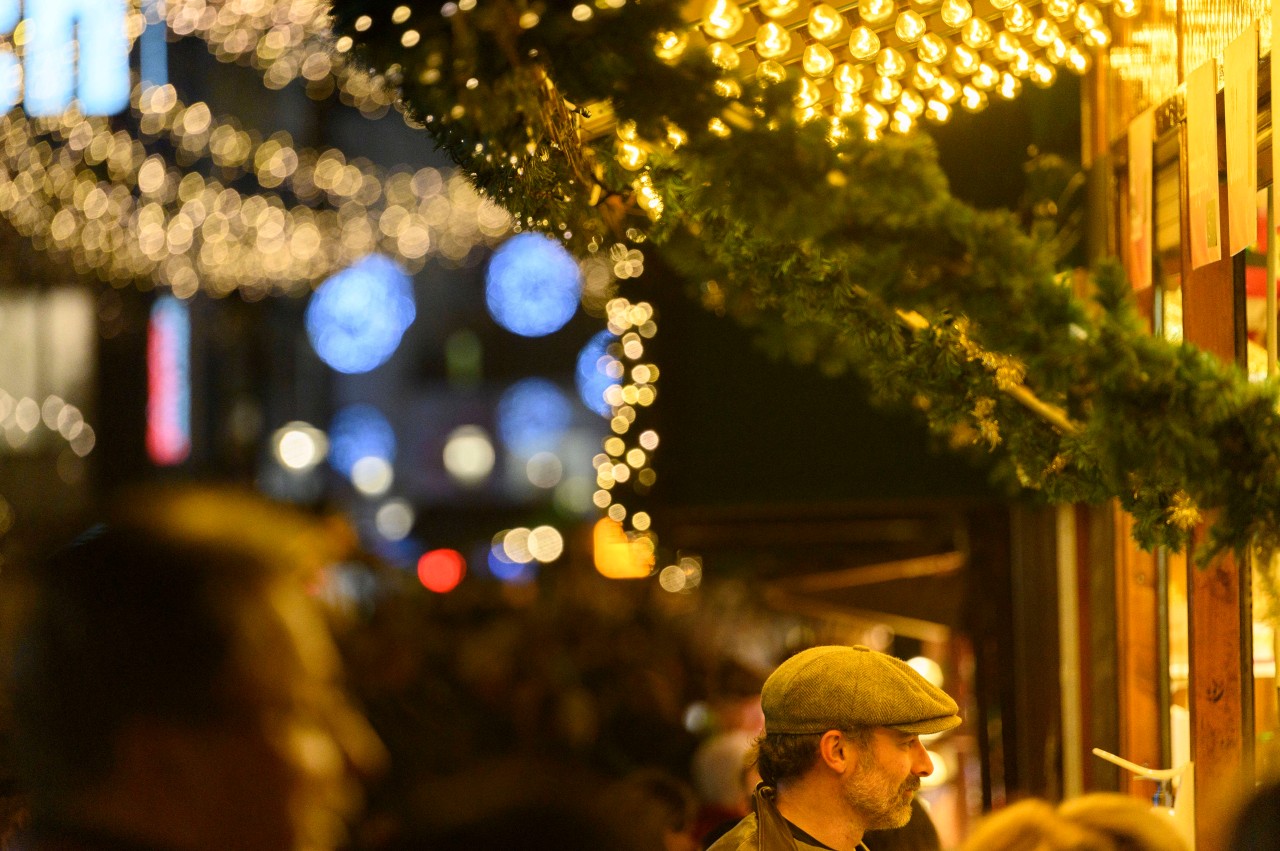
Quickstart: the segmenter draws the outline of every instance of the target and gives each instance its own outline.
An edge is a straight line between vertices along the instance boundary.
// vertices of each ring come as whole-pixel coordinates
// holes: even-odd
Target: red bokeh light
[[[423,586],[429,590],[438,593],[447,593],[455,589],[464,577],[466,570],[466,563],[464,557],[458,551],[450,549],[438,549],[423,553],[418,562],[418,577]]]

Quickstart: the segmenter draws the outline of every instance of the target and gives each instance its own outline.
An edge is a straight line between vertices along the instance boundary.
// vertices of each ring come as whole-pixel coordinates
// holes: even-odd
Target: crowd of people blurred
[[[135,495],[72,545],[24,570],[3,567],[4,697],[0,704],[0,851],[220,851],[224,849],[521,849],[672,851],[736,848],[941,849],[941,840],[915,790],[933,768],[917,737],[959,724],[955,701],[893,658],[864,648],[813,647],[769,675],[700,641],[688,609],[653,606],[646,587],[571,576],[523,589],[477,583],[447,597],[412,591],[409,577],[360,554],[345,527],[238,492],[189,489]],[[961,851],[1178,851],[1185,847],[1170,824],[1130,797],[1096,793],[1055,806],[1042,801],[1021,801],[977,824]],[[1280,848],[1275,790],[1245,810],[1233,849]],[[864,816],[854,829],[811,809],[825,799]],[[878,682],[876,694],[829,690],[850,682]],[[765,823],[784,826],[781,846],[762,841]],[[867,761],[900,772],[893,781],[866,774]],[[756,734],[770,722],[774,731],[755,763]],[[808,757],[775,734],[805,737]],[[866,801],[878,794],[894,800],[881,814]]]

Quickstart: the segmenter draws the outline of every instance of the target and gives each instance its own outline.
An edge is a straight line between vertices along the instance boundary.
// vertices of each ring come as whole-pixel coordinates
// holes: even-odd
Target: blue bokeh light
[[[540,234],[522,233],[509,238],[491,257],[486,276],[486,303],[491,316],[503,327],[521,336],[540,337],[557,331],[569,321],[576,311],[581,293],[581,272],[576,261],[559,242]]]
[[[367,372],[387,361],[399,345],[403,335],[416,317],[411,279],[393,260],[380,255],[369,255],[325,281],[315,292],[306,310],[306,328],[313,347],[322,360],[336,371],[351,374]]]
[[[552,451],[557,447],[572,422],[571,402],[556,384],[544,378],[532,377],[520,380],[504,391],[497,405],[496,416],[498,433],[509,450],[519,455],[530,456],[541,451]]]
[[[617,338],[607,330],[595,334],[581,350],[577,358],[575,375],[578,392],[583,404],[589,409],[602,416],[609,416],[612,410],[604,398],[604,393],[610,386],[619,382],[606,374],[604,370],[608,358],[607,349]]]
[[[513,583],[521,583],[530,581],[537,575],[537,566],[534,562],[526,563],[517,563],[507,557],[503,551],[501,544],[494,544],[489,548],[488,567],[491,574],[496,578],[504,582]]]
[[[334,416],[329,429],[330,450],[329,459],[331,466],[342,475],[350,476],[353,465],[363,457],[377,457],[394,462],[397,443],[394,430],[381,411],[371,405],[355,404],[344,407]]]

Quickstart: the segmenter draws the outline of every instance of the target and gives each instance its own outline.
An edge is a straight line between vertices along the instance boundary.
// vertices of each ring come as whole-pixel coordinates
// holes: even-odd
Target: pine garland
[[[1053,238],[1028,235],[1010,212],[976,210],[951,196],[931,139],[922,134],[867,141],[860,126],[798,121],[787,84],[767,88],[727,77],[696,50],[665,62],[652,49],[659,33],[683,27],[675,1],[477,0],[469,10],[435,2],[414,3],[409,20],[393,25],[392,13],[404,0],[334,0],[336,31],[353,39],[362,60],[400,80],[405,107],[486,193],[512,211],[519,226],[556,233],[581,252],[628,234],[649,239],[720,308],[832,371],[851,367],[866,376],[879,399],[915,402],[936,431],[994,450],[1002,476],[1055,502],[1098,502],[1114,496],[1135,518],[1134,536],[1142,546],[1183,548],[1204,516],[1213,511],[1214,525],[1202,557],[1257,545],[1267,554],[1280,546],[1280,424],[1275,383],[1250,384],[1242,373],[1187,344],[1170,344],[1143,331],[1121,272],[1109,264],[1095,271],[1096,305],[1084,305],[1059,281]],[[649,153],[642,171],[624,169],[613,154],[618,137],[578,141],[579,105],[607,100]],[[1027,390],[1062,413],[1056,425],[1018,400]],[[641,176],[663,212],[652,222],[636,199]],[[403,47],[407,28],[421,36],[413,47]]]

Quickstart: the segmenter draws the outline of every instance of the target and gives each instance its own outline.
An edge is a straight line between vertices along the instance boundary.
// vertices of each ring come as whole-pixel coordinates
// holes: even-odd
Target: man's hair
[[[232,708],[230,668],[247,601],[261,599],[266,586],[293,573],[288,554],[296,545],[281,509],[257,498],[229,493],[186,490],[149,498],[141,496],[105,524],[94,528],[32,570],[33,600],[17,643],[12,685],[16,759],[38,806],[55,808],[69,796],[92,789],[110,776],[117,738],[134,719],[199,726],[215,722]],[[274,524],[277,552],[261,545],[270,538],[262,527]]]
[[[801,776],[809,771],[817,761],[819,743],[824,733],[802,734],[771,734],[766,731],[758,737],[753,748],[754,764],[764,784],[776,788],[779,784]],[[843,732],[858,748],[865,749],[869,744],[873,729],[865,727]]]

